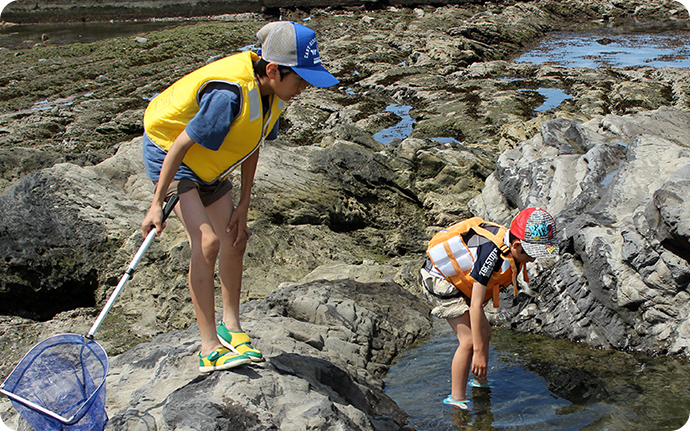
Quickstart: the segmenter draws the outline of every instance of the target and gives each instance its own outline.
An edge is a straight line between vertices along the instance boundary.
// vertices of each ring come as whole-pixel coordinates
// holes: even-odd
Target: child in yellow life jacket
[[[309,85],[328,87],[339,83],[321,64],[315,33],[303,25],[285,21],[268,23],[258,31],[257,37],[261,46],[261,55],[251,51],[235,54],[213,62],[181,78],[151,101],[144,115],[143,153],[147,176],[157,184],[153,201],[142,223],[144,237],[154,226],[158,235],[162,230],[162,206],[168,195],[175,192],[180,198],[174,211],[184,226],[190,245],[189,286],[201,338],[198,369],[203,373],[231,368],[263,359],[261,352],[251,345],[249,336],[241,329],[239,312],[243,259],[246,243],[251,233],[247,225],[250,196],[260,148],[264,141],[276,138],[279,118],[285,102],[298,95]],[[218,328],[215,322],[214,289],[215,264],[218,259],[223,306],[222,320]],[[233,184],[226,178],[237,166],[241,166],[241,188],[237,205],[233,201],[230,192]]]
[[[521,271],[526,278],[525,264],[541,257],[555,257],[559,251],[556,236],[556,225],[552,216],[541,208],[527,208],[519,213],[512,221],[509,229],[483,220],[477,217],[466,220],[437,233],[429,243],[425,265],[420,270],[422,291],[433,306],[432,316],[446,319],[458,338],[459,344],[454,354],[451,367],[451,392],[443,403],[467,408],[466,388],[468,384],[475,387],[488,386],[487,371],[489,344],[491,328],[482,307],[493,298],[494,307],[498,307],[498,292],[512,284],[516,295],[517,291],[516,275]],[[476,377],[468,382],[470,369]]]

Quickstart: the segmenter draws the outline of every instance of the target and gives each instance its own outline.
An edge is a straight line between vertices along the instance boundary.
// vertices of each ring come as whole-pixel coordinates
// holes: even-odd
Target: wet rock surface
[[[590,69],[514,63],[510,60],[549,31],[579,28],[616,28],[632,17],[649,28],[687,28],[687,12],[671,1],[627,1],[614,3],[541,1],[522,3],[463,4],[433,7],[282,9],[282,18],[302,21],[316,30],[323,61],[342,83],[336,88],[307,90],[286,108],[279,139],[262,148],[250,214],[253,235],[246,254],[243,293],[246,324],[260,348],[269,350],[269,362],[243,371],[243,379],[295,376],[296,391],[320,380],[294,364],[309,363],[311,369],[338,376],[348,394],[322,381],[308,403],[318,414],[366,429],[400,429],[405,421],[380,391],[380,377],[395,355],[425,333],[428,322],[414,318],[410,328],[382,340],[376,331],[355,335],[330,322],[325,336],[303,322],[288,330],[284,321],[267,319],[282,294],[311,298],[307,310],[336,307],[318,292],[335,290],[353,308],[389,307],[390,296],[417,293],[416,272],[433,231],[474,213],[502,223],[527,205],[542,205],[559,217],[562,258],[530,268],[532,283],[515,299],[504,297],[497,321],[519,330],[540,332],[597,346],[690,355],[687,315],[688,273],[687,185],[689,72],[685,69],[640,67]],[[0,337],[3,347],[0,377],[4,377],[32,344],[61,332],[86,333],[141,242],[139,226],[154,191],[145,175],[140,154],[143,111],[150,98],[188,71],[254,43],[254,34],[271,16],[242,14],[109,41],[53,47],[49,40],[26,50],[0,49],[0,210]],[[172,217],[162,237],[153,244],[96,337],[123,371],[150,380],[150,369],[127,368],[117,354],[174,358],[166,375],[180,374],[176,387],[110,381],[122,395],[111,407],[112,426],[125,429],[148,410],[146,392],[158,403],[174,393],[153,415],[157,424],[181,424],[194,416],[179,413],[198,410],[232,427],[229,416],[243,417],[248,427],[285,427],[300,411],[295,405],[265,406],[248,385],[232,389],[231,374],[196,379],[194,314],[187,288],[188,245],[179,222]],[[409,137],[382,145],[372,136],[401,119],[385,109],[391,105],[409,105],[414,127]],[[573,96],[554,109],[536,113],[543,100],[536,88],[558,88]],[[193,395],[221,386],[232,392],[232,402],[215,405]],[[375,326],[387,325],[415,306],[405,300],[395,312],[377,315]],[[349,357],[337,357],[329,347],[329,339],[344,341]],[[273,346],[272,334],[283,333],[290,344]],[[384,281],[399,285],[405,290],[377,297],[389,287]],[[371,345],[390,345],[374,359]]]

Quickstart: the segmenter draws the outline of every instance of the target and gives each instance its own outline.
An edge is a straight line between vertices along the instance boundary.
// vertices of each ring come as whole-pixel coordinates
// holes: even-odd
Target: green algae
[[[4,66],[0,74],[0,114],[12,119],[30,115],[43,108],[40,118],[12,133],[2,136],[0,147],[9,146],[37,147],[46,150],[80,152],[88,149],[106,150],[118,143],[141,134],[144,125],[118,124],[118,117],[128,113],[140,117],[150,98],[184,75],[214,59],[236,52],[242,47],[252,43],[260,23],[235,23],[214,22],[178,26],[174,28],[142,34],[136,37],[122,37],[95,42],[55,46],[46,43],[22,50],[0,50],[0,61]],[[105,134],[100,126],[111,121],[116,123]],[[75,122],[78,127],[67,127]]]

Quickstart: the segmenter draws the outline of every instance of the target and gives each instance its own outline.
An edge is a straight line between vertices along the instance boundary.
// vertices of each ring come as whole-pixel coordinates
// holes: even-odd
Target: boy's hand
[[[477,377],[481,379],[486,379],[487,376],[488,364],[487,356],[485,355],[483,351],[477,351],[475,350],[473,354],[472,373]]]
[[[157,205],[153,204],[150,208],[141,224],[142,228],[143,238],[147,237],[150,231],[155,227],[156,231],[156,236],[160,236],[162,232],[165,227],[165,222],[162,221],[163,215],[163,211],[161,207]]]
[[[226,228],[226,232],[231,233],[233,229],[237,229],[235,239],[233,243],[233,247],[235,247],[242,242],[246,242],[248,240],[252,233],[247,225],[247,210],[245,210],[239,205],[232,213],[227,227]]]

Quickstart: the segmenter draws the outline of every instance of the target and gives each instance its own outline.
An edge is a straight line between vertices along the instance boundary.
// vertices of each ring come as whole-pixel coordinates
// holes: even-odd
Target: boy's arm
[[[233,245],[234,247],[243,240],[247,240],[252,234],[247,225],[247,220],[252,188],[259,156],[259,147],[256,151],[243,162],[241,166],[241,188],[239,201],[230,218],[226,231],[230,232],[237,226],[237,235]]]
[[[490,333],[490,328],[483,328],[483,325],[488,325],[488,320],[484,314],[483,303],[487,287],[479,282],[475,281],[473,285],[470,307],[470,319],[473,347],[472,373],[479,378],[486,378],[488,366],[488,340],[486,335]]]
[[[195,143],[184,130],[176,139],[168,151],[164,159],[156,189],[152,203],[142,223],[142,228],[143,236],[146,237],[151,229],[151,228],[156,227],[156,236],[160,235],[164,227],[162,220],[162,209],[169,186],[182,162],[187,152]]]

